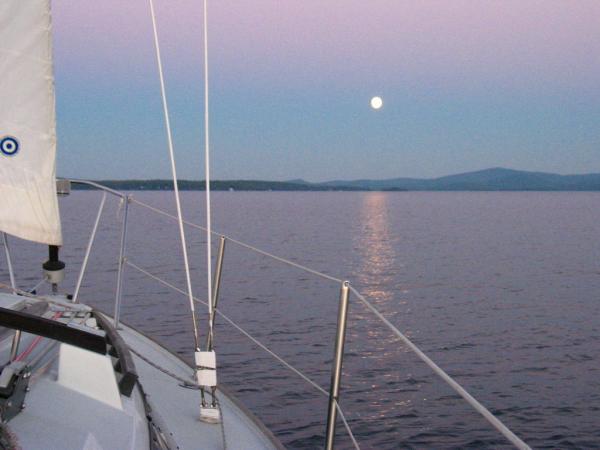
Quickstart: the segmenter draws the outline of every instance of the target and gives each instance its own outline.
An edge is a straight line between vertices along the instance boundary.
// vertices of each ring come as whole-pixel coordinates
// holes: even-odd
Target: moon
[[[383,105],[383,101],[381,97],[377,96],[375,96],[370,100],[370,104],[373,109],[376,110],[380,109]]]

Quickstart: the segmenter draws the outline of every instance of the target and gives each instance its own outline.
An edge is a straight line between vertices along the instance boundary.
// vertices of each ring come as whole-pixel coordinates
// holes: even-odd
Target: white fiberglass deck
[[[191,381],[192,369],[174,354],[131,328],[121,324],[119,334],[132,351],[139,381],[128,396],[120,394],[111,356],[92,352],[26,333],[21,338],[21,351],[28,354],[26,361],[32,370],[28,391],[25,395],[25,407],[7,423],[20,448],[31,450],[143,450],[163,448],[184,450],[199,449],[215,450],[228,449],[279,449],[284,448],[256,418],[227,393],[219,390],[218,395],[223,418],[223,424],[207,424],[199,420],[200,391],[180,386],[179,381],[135,355],[140,354],[167,372]],[[25,303],[45,303],[10,294],[0,294],[0,307],[20,310]],[[0,343],[0,357],[7,362],[13,333],[3,328]],[[148,416],[166,438],[163,447],[152,444]],[[81,328],[89,316],[90,307],[76,305],[80,309],[86,309],[86,313],[77,318],[60,317],[54,320],[77,322]],[[43,314],[47,317],[57,317],[57,312],[65,308],[59,304],[54,304]],[[60,297],[53,297],[52,301],[65,301]]]
[[[279,449],[283,448],[261,424],[248,411],[243,411],[237,403],[219,390],[218,396],[223,416],[223,429],[217,424],[207,424],[199,421],[200,391],[184,388],[173,378],[148,364],[134,354],[135,363],[141,384],[154,411],[158,413],[168,428],[180,449],[210,449],[221,450],[225,448],[245,450],[260,449]],[[155,363],[181,377],[189,378],[193,370],[181,360],[154,342],[132,329],[121,325],[119,332],[130,348],[150,359]],[[226,442],[223,442],[223,431]]]

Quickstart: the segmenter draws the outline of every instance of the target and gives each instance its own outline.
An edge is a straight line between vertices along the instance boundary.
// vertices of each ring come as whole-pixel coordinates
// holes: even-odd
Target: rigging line
[[[83,279],[87,266],[93,243],[97,232],[99,223],[101,218],[107,196],[107,192],[103,191],[101,200],[97,214],[88,243],[80,270],[75,288],[72,299],[73,303],[77,303]]]
[[[207,0],[204,0],[204,111],[205,145],[205,180],[206,214],[206,233],[207,249],[206,253],[207,261],[207,292],[209,321],[208,319],[210,342],[213,343],[213,310],[212,277],[211,232],[211,209],[210,186],[210,169],[209,110],[209,81],[208,58],[208,11]]]
[[[154,43],[155,50],[160,82],[161,93],[165,124],[167,133],[168,146],[174,187],[178,223],[184,262],[189,302],[193,327],[195,346],[196,351],[200,349],[199,335],[196,320],[191,281],[187,250],[180,200],[174,154],[172,137],[164,79],[156,21],[153,0],[149,0],[150,11],[152,20]]]
[[[180,376],[168,369],[155,362],[141,353],[134,349],[135,348],[129,347],[130,352],[139,358],[147,364],[152,367],[178,382],[179,382],[180,386],[189,389],[199,389],[200,387],[194,378],[193,374],[189,374],[189,378],[187,378]]]
[[[44,338],[43,336],[38,336],[34,338],[34,339],[26,349],[15,358],[15,361],[21,361],[27,357],[37,346]],[[51,318],[51,320],[55,320],[59,317],[61,316],[62,312],[58,310]]]
[[[349,286],[351,290],[364,305],[370,310],[397,336],[428,366],[468,403],[478,412],[495,428],[517,448],[523,450],[531,450],[529,446],[517,436],[513,432],[472,396],[460,385],[436,364],[390,322],[361,294],[354,287]]]
[[[336,408],[345,427],[349,436],[351,439],[355,448],[355,449],[360,450],[360,447],[356,439],[346,418],[339,403],[335,399],[335,404]]]
[[[14,293],[24,297],[41,300],[50,303],[57,304],[57,303],[62,305],[61,303],[55,302],[51,299],[44,296],[39,296],[27,291],[22,290],[8,285],[4,283],[0,282],[0,288],[8,290]],[[37,284],[36,287],[40,285],[40,283]],[[41,281],[46,281],[45,279]]]
[[[242,247],[260,254],[293,267],[297,268],[304,271],[315,275],[327,280],[332,281],[336,283],[342,283],[343,280],[324,273],[318,271],[305,266],[275,255],[250,245],[234,239],[226,237],[229,241]]]
[[[11,255],[11,254],[6,233],[2,232],[3,245],[5,249],[5,254],[7,266],[8,269],[11,286],[12,288],[16,288],[16,283],[12,264]]]
[[[139,358],[147,364],[163,373],[169,377],[179,382],[181,386],[187,387],[190,386],[198,386],[191,375],[189,380],[180,376],[162,366],[161,366],[145,356],[133,348],[129,347],[130,352]],[[217,406],[221,414],[220,429],[221,427],[221,436],[223,444],[223,449],[226,450],[227,449],[225,432],[224,426],[223,413],[218,397],[214,394]]]
[[[180,376],[153,361],[142,354],[133,348],[129,347],[130,352],[138,357],[146,363],[152,367],[158,370],[173,379],[186,386],[191,385],[196,386],[195,382],[192,375],[190,375],[189,379]]]
[[[226,316],[217,308],[216,313],[220,315],[222,318],[262,349],[276,359],[287,368],[295,373],[316,389],[323,394],[327,396],[330,394],[319,385],[290,364],[286,362],[283,358],[279,356],[268,348],[263,344],[234,322],[230,318]]]
[[[28,292],[35,295],[35,291],[37,291],[37,290],[42,284],[46,282],[46,280],[44,279],[42,279],[35,285],[26,292]]]
[[[216,309],[216,314],[217,314],[249,339],[258,346],[277,360],[286,367],[295,373],[320,392],[328,397],[329,393],[319,385],[275,353],[251,335],[218,309]],[[183,290],[158,277],[127,260],[125,263],[141,273],[146,275],[164,285],[184,295],[188,295]],[[206,305],[207,302],[194,297],[194,301]]]
[[[321,272],[316,270],[270,253],[253,246],[211,230],[211,234],[223,236],[230,242],[257,253],[285,264],[320,277],[324,279],[338,283],[342,283],[343,280]],[[161,215],[177,220],[177,217],[167,212],[132,197],[130,201]],[[183,219],[183,223],[191,227],[206,231],[206,228],[189,221]]]
[[[221,419],[219,422],[220,424],[221,436],[223,444],[223,450],[227,450],[227,445],[225,428],[224,423],[225,422],[223,416],[223,409],[221,406],[220,400],[215,393],[214,396],[215,396],[216,404],[218,408],[221,415]]]

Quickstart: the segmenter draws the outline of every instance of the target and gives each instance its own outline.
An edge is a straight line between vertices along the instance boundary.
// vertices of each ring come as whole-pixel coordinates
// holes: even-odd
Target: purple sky
[[[495,166],[558,172],[600,172],[600,34],[598,1],[486,1],[280,0],[210,1],[210,30],[214,172],[216,178],[312,179],[413,176],[434,176]],[[53,0],[60,151],[59,174],[99,178],[160,177],[169,175],[147,0],[97,2]],[[200,178],[202,173],[202,1],[155,0],[181,177]],[[376,113],[368,107],[371,95],[382,95],[385,107]]]

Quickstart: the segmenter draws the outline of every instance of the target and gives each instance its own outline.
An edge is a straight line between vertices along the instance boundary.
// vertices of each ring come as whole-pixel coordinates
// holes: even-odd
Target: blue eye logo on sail
[[[3,155],[8,156],[14,156],[18,152],[20,147],[19,142],[15,137],[9,136],[4,136],[0,138],[0,151]]]

